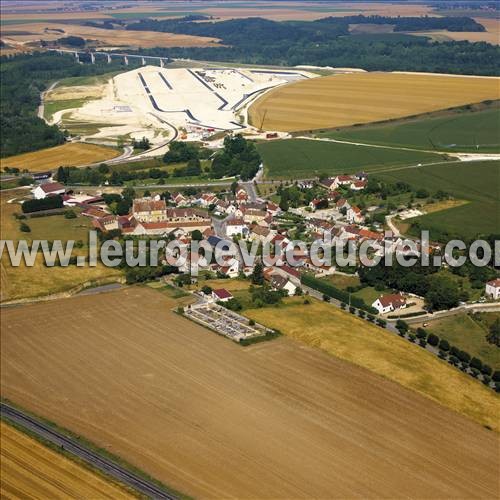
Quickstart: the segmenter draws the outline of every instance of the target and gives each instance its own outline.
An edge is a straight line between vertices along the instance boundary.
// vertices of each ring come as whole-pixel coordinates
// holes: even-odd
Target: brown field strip
[[[16,24],[11,30],[29,33],[20,35],[10,35],[2,37],[7,44],[10,40],[20,43],[33,42],[41,40],[50,41],[69,36],[78,36],[86,39],[97,40],[102,45],[146,48],[159,47],[202,47],[218,45],[218,39],[207,37],[193,36],[189,35],[146,31],[120,30],[109,30],[86,26],[52,23],[44,23],[38,23]],[[64,33],[56,32],[47,32],[46,29],[55,30],[64,30]]]
[[[1,440],[0,445],[0,495],[2,499],[39,498],[103,498],[126,499],[134,497],[116,484],[109,482],[101,476],[66,458],[2,421],[0,425]]]
[[[0,159],[0,168],[9,167],[16,167],[22,169],[27,169],[31,172],[38,172],[57,168],[60,166],[76,166],[90,164],[96,162],[105,161],[119,156],[120,152],[116,149],[98,145],[81,143],[66,143],[62,145],[9,157]]]
[[[419,74],[375,73],[344,74],[315,78],[285,85],[270,91],[257,100],[249,109],[250,122],[256,127],[260,127],[264,116],[262,128],[268,130],[293,131],[324,128],[330,128],[391,119],[433,111],[491,99],[499,99],[499,78],[465,77]]]
[[[331,498],[382,498],[493,498],[498,496],[498,435],[415,393],[359,367],[287,338],[243,348],[171,312],[175,302],[148,288],[136,287],[116,292],[3,310],[1,317],[2,362],[1,395],[95,442],[173,487],[196,497],[223,498]]]

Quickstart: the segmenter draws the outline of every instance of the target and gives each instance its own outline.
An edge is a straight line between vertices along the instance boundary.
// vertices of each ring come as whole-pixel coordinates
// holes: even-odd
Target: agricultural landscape
[[[500,71],[500,8],[493,2],[348,2],[332,0],[193,0],[1,1],[0,252],[0,496],[11,499],[94,498],[364,498],[489,499],[499,497],[500,369]]]

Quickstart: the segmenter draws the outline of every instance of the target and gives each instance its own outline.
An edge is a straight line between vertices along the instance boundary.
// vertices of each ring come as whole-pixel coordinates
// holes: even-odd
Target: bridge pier
[[[129,63],[127,56],[124,56],[124,63],[127,67]]]
[[[145,58],[143,56],[141,61],[142,63],[142,65],[144,65],[146,64]]]
[[[111,56],[109,53],[107,56],[107,63],[110,64],[111,62]]]
[[[164,63],[162,59],[160,59],[160,67],[163,68],[164,67]]]
[[[93,64],[95,64],[95,54],[91,52],[90,55],[92,65]]]

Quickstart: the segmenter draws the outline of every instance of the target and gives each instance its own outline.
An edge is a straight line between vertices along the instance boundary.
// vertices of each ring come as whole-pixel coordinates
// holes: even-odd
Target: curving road
[[[1,416],[57,446],[74,455],[88,464],[134,489],[150,498],[159,499],[175,500],[178,498],[153,483],[140,477],[113,461],[100,455],[93,450],[80,443],[77,439],[71,438],[61,433],[37,419],[3,402],[0,403]]]

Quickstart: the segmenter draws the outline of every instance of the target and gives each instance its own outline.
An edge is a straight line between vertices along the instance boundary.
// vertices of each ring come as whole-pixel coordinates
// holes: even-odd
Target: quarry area
[[[156,66],[145,66],[115,76],[104,83],[90,87],[57,87],[46,95],[46,101],[60,101],[59,105],[51,116],[47,117],[48,121],[61,127],[80,132],[81,139],[109,145],[146,137],[155,148],[153,154],[158,154],[157,148],[173,139],[192,140],[205,140],[219,131],[230,131],[256,130],[248,125],[246,109],[249,104],[268,90],[292,81],[301,80],[316,76],[301,70],[276,71],[260,69],[212,68],[191,68],[169,69]]]

